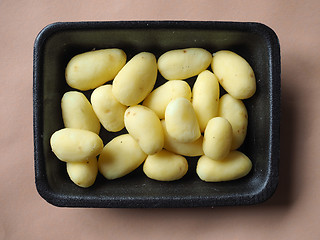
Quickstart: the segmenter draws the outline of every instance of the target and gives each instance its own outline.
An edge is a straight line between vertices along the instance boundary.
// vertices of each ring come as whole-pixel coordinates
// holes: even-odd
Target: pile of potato
[[[108,180],[123,177],[143,164],[143,171],[149,178],[160,181],[174,181],[182,178],[188,172],[188,162],[184,156],[199,156],[196,171],[201,180],[208,182],[228,181],[243,177],[250,172],[252,164],[248,157],[237,150],[243,142],[247,133],[248,117],[246,108],[241,100],[249,98],[255,93],[256,87],[254,72],[246,60],[231,51],[222,50],[212,54],[203,48],[189,48],[169,51],[159,57],[158,62],[152,53],[141,52],[127,62],[126,55],[121,49],[106,49],[87,52],[73,57],[67,65],[65,73],[67,84],[78,91],[70,91],[65,93],[61,101],[62,115],[65,128],[55,132],[50,139],[51,148],[57,158],[67,163],[67,171],[70,178],[77,186],[88,187],[94,183],[99,171]],[[108,131],[117,132],[125,128],[128,133],[116,137],[104,146],[99,134],[101,125]],[[154,90],[158,72],[168,81]],[[192,90],[185,79],[197,76]],[[94,89],[91,95],[90,103],[82,91]],[[220,85],[226,90],[227,94],[220,97]],[[112,84],[103,84],[112,80]],[[212,71],[208,70],[210,64]]]

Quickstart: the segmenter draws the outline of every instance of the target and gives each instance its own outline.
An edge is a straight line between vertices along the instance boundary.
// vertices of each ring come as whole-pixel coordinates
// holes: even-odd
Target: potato
[[[158,68],[160,73],[165,79],[170,80],[178,79],[181,80],[189,78],[197,75],[208,68],[212,60],[212,55],[207,50],[200,48],[187,48],[185,49],[171,50],[161,55],[158,60]]]
[[[231,124],[224,118],[220,117],[216,117],[211,119],[208,123],[204,133],[203,146],[203,151],[205,155],[214,160],[220,160],[225,158],[229,154],[232,142],[232,136],[233,136]]]
[[[205,70],[199,74],[197,78],[193,87],[192,94],[192,104],[198,120],[201,132],[204,132],[207,124],[210,119],[217,116],[218,112],[219,100],[219,83],[216,77],[211,71]]]
[[[149,155],[145,161],[143,168],[144,173],[150,178],[155,180],[162,181],[172,181],[180,179],[187,173],[188,168],[188,164],[187,160],[183,157],[170,152],[165,150],[163,150],[153,155]]]
[[[166,126],[165,120],[162,120],[161,123],[163,128],[164,136],[164,148],[169,151],[173,153],[182,155],[187,156],[200,156],[204,154],[202,146],[203,142],[203,138],[201,135],[196,141],[187,143],[182,143],[177,141],[171,137],[170,136],[167,131]]]
[[[100,123],[90,103],[84,94],[80,92],[74,91],[69,91],[64,94],[61,101],[62,117],[66,128],[74,128],[92,131],[93,133],[99,134],[100,128]]]
[[[217,77],[222,87],[232,96],[237,99],[246,99],[254,95],[256,88],[256,81],[255,76],[253,70],[247,61],[243,58],[235,53],[230,51],[222,50],[214,54],[211,66],[214,73]]]
[[[149,94],[145,100],[144,99],[143,105],[151,109],[157,114],[160,119],[163,119],[165,116],[165,110],[170,101],[174,99],[179,97],[183,97],[189,100],[190,102],[191,98],[191,89],[188,83],[184,81],[180,80],[171,80],[173,81],[169,81],[157,88]]]
[[[61,161],[68,162],[84,162],[93,157],[97,156],[102,151],[103,147],[103,142],[100,137],[96,134],[90,131],[86,130],[69,128],[64,128],[53,133],[50,139],[51,148],[54,153]]]
[[[201,135],[199,126],[197,118],[191,103],[187,99],[183,98],[176,98],[169,103],[167,107],[165,112],[166,128],[169,135],[171,137],[177,141],[185,143],[189,142],[193,142],[197,140]]]
[[[81,187],[85,188],[89,187],[93,185],[96,179],[98,172],[98,166],[96,157],[93,157],[84,162],[67,162],[67,172],[69,176],[70,179],[77,185]]]
[[[122,177],[133,171],[141,165],[147,156],[142,150],[136,141],[128,134],[124,134],[117,137],[110,141],[103,149],[99,157],[98,161],[98,165],[99,171],[105,178],[110,180]]]
[[[132,106],[137,104],[144,100],[147,96],[152,90],[154,86],[157,76],[157,65],[155,56],[151,53],[146,52],[142,52],[134,56],[120,71],[115,78],[113,82],[113,86],[112,91],[117,100],[124,105],[128,106]]]
[[[67,84],[71,87],[83,91],[95,88],[113,79],[124,65],[125,65],[126,61],[126,54],[120,49],[102,49],[104,50],[99,50],[87,52],[77,55],[72,58],[67,65],[65,72],[65,76]]]
[[[144,106],[140,105],[136,105],[128,108],[125,113],[124,122],[125,122],[125,126],[130,135],[137,141],[141,148],[146,154],[150,155],[154,154],[158,152],[163,148],[164,142],[164,138],[162,126],[158,117],[152,110]]]
[[[97,116],[99,120],[105,129],[111,132],[116,132],[122,130],[124,127],[124,114],[128,106],[123,105],[113,96],[112,91],[112,85],[105,85],[97,88],[92,92],[91,97],[91,101],[93,109]]]
[[[198,161],[196,171],[201,180],[208,182],[217,182],[234,180],[243,177],[249,173],[252,167],[252,164],[249,158],[244,154],[238,151],[231,151],[224,160],[213,160],[206,156],[202,156]]]
[[[247,110],[243,102],[240,100],[234,98],[230,95],[229,94],[225,94],[220,98],[219,107],[219,111],[218,115],[228,120],[232,127],[233,135],[231,150],[234,150],[240,147],[244,141],[246,136],[248,123],[248,115]]]

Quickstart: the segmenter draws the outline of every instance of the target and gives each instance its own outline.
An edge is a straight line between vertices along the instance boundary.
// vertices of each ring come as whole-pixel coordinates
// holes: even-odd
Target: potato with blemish
[[[65,76],[67,84],[71,87],[83,91],[93,89],[104,84],[105,83],[114,79],[114,78],[120,70],[126,63],[126,55],[122,49],[105,49],[92,51],[83,53],[75,56],[71,59],[67,65],[65,72]]]
[[[125,126],[130,135],[137,141],[141,148],[146,154],[150,155],[154,154],[158,152],[163,148],[164,142],[164,136],[162,126],[160,121],[157,115],[150,109],[144,106],[140,105],[136,105],[128,108],[125,113],[124,122],[125,122]]]
[[[158,62],[158,68],[160,73],[165,79],[170,80],[180,79],[181,80],[189,78],[197,75],[208,68],[212,60],[212,56],[211,53],[204,49],[200,48],[187,48],[181,49],[173,50],[166,52],[159,57]]]
[[[143,168],[144,173],[150,178],[155,180],[162,181],[172,181],[180,179],[187,173],[188,169],[188,164],[187,160],[183,157],[170,152],[166,150],[163,150],[153,155],[149,155],[145,161]]]
[[[191,89],[188,83],[184,81],[180,80],[171,80],[173,81],[169,81],[162,85],[157,88],[150,93],[145,100],[144,99],[143,105],[149,108],[155,112],[161,120],[165,117],[165,110],[170,101],[175,99],[179,97],[183,97],[189,100],[190,102],[191,98]]]
[[[231,51],[222,50],[215,53],[213,57],[211,66],[214,73],[217,77],[222,87],[232,96],[237,99],[245,99],[249,98],[255,94],[256,88],[256,81],[255,76],[253,70],[247,61],[243,58],[237,54]]]

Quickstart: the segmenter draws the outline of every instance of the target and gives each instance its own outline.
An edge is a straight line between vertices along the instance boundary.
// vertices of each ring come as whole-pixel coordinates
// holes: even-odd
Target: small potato
[[[50,142],[52,150],[57,157],[62,161],[67,162],[84,162],[93,157],[99,155],[103,148],[103,142],[99,136],[91,131],[78,129],[69,128],[65,128],[55,132],[51,137]]]
[[[136,105],[128,108],[125,113],[124,122],[125,122],[125,126],[130,135],[137,141],[141,148],[146,154],[150,155],[154,154],[158,152],[163,148],[164,142],[164,136],[162,126],[158,117],[152,110],[144,106],[140,105]]]
[[[153,155],[149,155],[145,161],[143,168],[144,173],[150,178],[155,180],[162,181],[172,181],[180,179],[187,173],[188,169],[188,164],[187,160],[183,157],[170,152],[165,150],[163,150]]]
[[[89,187],[93,185],[96,179],[98,172],[98,166],[96,157],[93,157],[84,162],[67,162],[67,172],[69,176],[70,179],[77,185],[81,187],[85,188]]]
[[[80,92],[74,91],[69,91],[64,94],[61,101],[62,117],[66,128],[74,128],[92,131],[93,133],[99,134],[100,128],[100,123],[98,118],[93,110],[92,106],[84,94]]]
[[[191,103],[187,99],[183,98],[176,98],[169,103],[167,107],[165,112],[166,128],[169,135],[174,139],[179,142],[185,143],[189,142],[193,142],[197,140],[201,135],[199,126],[197,118]]]
[[[184,49],[172,50],[161,55],[158,60],[158,68],[160,73],[165,79],[170,80],[178,79],[183,80],[197,75],[208,68],[212,60],[212,55],[207,50],[200,48],[188,48]]]
[[[147,156],[142,150],[136,141],[128,134],[124,134],[117,137],[110,141],[103,149],[99,157],[98,162],[98,167],[100,172],[105,178],[110,180],[122,177],[126,175],[134,170],[140,166]]]
[[[224,118],[220,117],[216,117],[211,119],[208,123],[204,133],[203,146],[203,151],[205,155],[214,160],[220,160],[225,158],[229,154],[232,142],[232,136],[233,136],[231,124]]]
[[[86,90],[93,89],[113,79],[124,65],[125,65],[126,61],[126,54],[120,49],[104,49],[84,53],[74,56],[69,62],[66,68],[65,75],[66,80],[68,85],[73,88],[84,91]]]
[[[164,148],[169,151],[173,153],[182,155],[187,156],[200,156],[204,154],[202,146],[203,142],[203,136],[200,136],[196,141],[187,143],[182,143],[177,141],[171,137],[170,136],[167,131],[166,127],[165,120],[161,120],[162,125],[164,134]]]
[[[137,104],[144,100],[147,96],[152,90],[154,86],[157,76],[157,65],[155,56],[151,53],[146,52],[142,52],[134,56],[121,70],[114,79],[112,91],[117,100],[124,105],[128,106],[132,106]]]
[[[224,160],[213,160],[206,156],[202,156],[198,161],[196,171],[201,180],[208,182],[217,182],[234,180],[243,177],[249,173],[252,167],[252,164],[249,158],[244,154],[238,151],[231,151]]]
[[[219,107],[219,111],[218,115],[228,120],[232,127],[233,135],[231,150],[234,150],[240,147],[244,141],[246,136],[248,123],[248,115],[247,110],[243,102],[240,100],[234,98],[230,95],[229,94],[225,94],[220,98]]]
[[[219,83],[216,77],[211,71],[205,70],[199,74],[197,78],[193,87],[192,94],[192,104],[198,119],[199,124],[201,132],[204,132],[207,124],[210,119],[218,115],[219,97]]]
[[[249,98],[255,94],[256,88],[256,81],[255,76],[253,70],[247,61],[243,58],[235,53],[230,51],[222,50],[214,54],[211,66],[214,73],[217,77],[222,87],[232,96],[237,99],[245,99]]]
[[[123,105],[113,96],[112,91],[112,85],[105,85],[97,88],[92,92],[91,97],[91,101],[93,109],[101,123],[105,129],[111,132],[116,132],[122,130],[124,127],[124,114],[128,106]]]
[[[143,105],[149,108],[155,112],[161,120],[165,117],[165,110],[170,101],[179,97],[183,97],[189,100],[190,102],[191,98],[191,89],[188,83],[184,81],[180,80],[171,80],[173,81],[169,81],[157,88],[149,94],[147,98],[144,100]]]

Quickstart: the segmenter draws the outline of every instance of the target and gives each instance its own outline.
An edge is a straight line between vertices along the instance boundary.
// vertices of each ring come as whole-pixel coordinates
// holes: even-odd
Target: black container
[[[234,205],[247,205],[260,203],[269,198],[274,192],[278,183],[278,167],[280,147],[280,48],[277,36],[269,27],[258,23],[234,22],[147,21],[146,21],[92,22],[54,23],[44,28],[36,38],[34,48],[34,83],[33,87],[34,131],[35,181],[38,192],[45,200],[54,205],[68,207],[204,207]],[[158,57],[166,51],[179,48],[196,47],[204,48],[213,53],[223,49],[234,51],[246,59],[252,67],[255,73],[257,82],[257,91],[253,97],[244,101],[248,111],[249,121],[247,136],[241,149],[252,161],[253,167],[250,173],[245,177],[234,181],[217,183],[205,183],[198,178],[195,169],[198,158],[187,158],[189,162],[189,170],[185,177],[180,180],[172,182],[160,182],[149,179],[144,175],[141,167],[125,177],[115,180],[109,181],[98,175],[96,182],[92,187],[85,189],[79,187],[72,183],[67,174],[65,164],[57,159],[51,150],[49,141],[52,134],[63,127],[60,104],[60,100],[65,92],[72,89],[66,84],[64,76],[65,68],[68,62],[74,55],[95,49],[110,48],[123,48],[129,59],[139,52],[146,51],[152,52]],[[114,137],[126,131],[111,133],[101,129],[101,135],[105,144]],[[164,82],[160,75],[156,85]],[[193,85],[194,79],[189,79],[189,83]],[[91,90],[84,93],[89,97]]]

